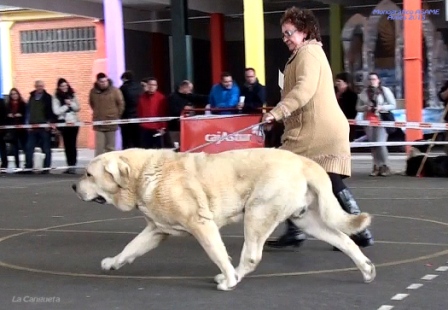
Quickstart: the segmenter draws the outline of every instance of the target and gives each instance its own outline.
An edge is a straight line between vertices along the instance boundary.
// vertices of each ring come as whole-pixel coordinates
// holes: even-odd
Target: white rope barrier
[[[100,121],[68,123],[42,124],[24,125],[14,125],[0,126],[0,129],[15,129],[38,128],[81,126],[110,125],[119,124],[141,123],[164,122],[176,119],[181,119],[181,117],[150,117],[148,118],[140,118]],[[448,124],[444,123],[405,122],[388,122],[382,121],[376,122],[368,121],[348,120],[351,125],[398,128],[421,129],[427,129],[448,130]],[[447,145],[448,141],[424,141],[408,142],[404,141],[382,142],[355,142],[350,143],[350,148],[366,148],[380,146],[407,146],[428,145],[432,144],[437,145]],[[40,172],[58,170],[77,169],[83,169],[86,167],[80,166],[59,166],[61,167],[37,168],[24,169],[20,168],[1,168],[0,172],[13,173]],[[184,152],[192,152],[213,144],[217,144],[230,137],[255,128],[259,128],[267,122],[260,122],[229,134],[218,139],[195,147]],[[221,117],[231,118],[233,115],[201,115],[194,118],[207,119]],[[239,114],[232,117],[239,117],[244,115]]]

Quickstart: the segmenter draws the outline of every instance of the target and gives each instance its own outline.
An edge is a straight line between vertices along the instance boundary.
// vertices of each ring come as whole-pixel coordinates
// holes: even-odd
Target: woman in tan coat
[[[361,212],[351,193],[343,182],[344,178],[351,176],[351,156],[349,138],[349,124],[339,105],[335,94],[332,73],[328,60],[323,50],[317,20],[311,11],[292,7],[285,12],[281,20],[283,40],[291,52],[284,71],[284,84],[281,101],[269,112],[264,115],[263,120],[268,122],[283,121],[285,128],[281,148],[309,158],[320,164],[328,173],[333,185],[333,191],[342,207],[347,212],[353,214]],[[275,247],[300,246],[306,237],[291,221],[287,220],[287,232],[276,241],[268,241],[267,246]],[[366,230],[351,238],[361,247],[373,245],[373,238],[370,231]]]

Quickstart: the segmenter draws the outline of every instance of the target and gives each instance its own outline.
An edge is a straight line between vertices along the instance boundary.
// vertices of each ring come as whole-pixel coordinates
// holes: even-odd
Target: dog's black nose
[[[74,185],[73,183],[72,188],[76,193],[76,188],[77,188],[75,183]]]

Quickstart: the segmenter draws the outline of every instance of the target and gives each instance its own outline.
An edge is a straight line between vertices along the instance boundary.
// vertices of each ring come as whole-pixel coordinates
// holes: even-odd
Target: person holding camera
[[[356,106],[357,112],[364,112],[364,120],[376,121],[386,120],[384,116],[390,114],[392,110],[396,108],[396,102],[395,97],[390,89],[381,85],[381,81],[377,73],[373,72],[368,74],[369,86],[360,93],[358,97],[358,101]],[[370,176],[386,176],[390,175],[390,169],[388,165],[388,151],[387,146],[376,146],[371,148],[373,160],[373,168]],[[389,133],[388,132],[388,128],[368,126],[365,129],[366,134],[370,142],[387,142]]]

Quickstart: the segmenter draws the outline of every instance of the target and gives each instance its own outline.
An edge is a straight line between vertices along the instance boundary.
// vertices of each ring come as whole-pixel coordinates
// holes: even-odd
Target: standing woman
[[[351,158],[349,138],[349,124],[339,105],[335,94],[332,71],[322,46],[320,33],[317,20],[310,10],[303,10],[293,7],[285,11],[281,21],[282,33],[283,40],[291,54],[284,71],[284,87],[281,101],[269,112],[263,115],[263,120],[268,122],[283,121],[285,128],[280,149],[284,149],[309,158],[320,164],[327,172],[331,180],[334,193],[343,209],[347,212],[353,214],[359,214],[360,210],[353,196],[342,180],[351,175]],[[299,246],[307,237],[288,218],[286,232],[278,240],[266,242],[266,246],[275,247]],[[373,238],[370,231],[366,230],[351,238],[361,247],[373,245]]]
[[[26,103],[17,88],[12,88],[9,93],[8,100],[6,107],[7,111],[7,121],[8,125],[25,125]],[[22,129],[18,128],[16,129],[12,129],[9,131],[10,137],[10,143],[13,148],[13,153],[15,161],[16,168],[20,168],[20,163],[19,152],[21,148],[24,152],[26,151],[27,135],[28,132],[27,129]]]
[[[65,79],[60,78],[57,83],[57,87],[52,104],[53,113],[57,115],[59,122],[73,123],[79,121],[78,113],[80,109],[78,100],[73,89]],[[79,126],[70,126],[66,127],[59,127],[62,134],[66,158],[67,164],[69,166],[76,166],[77,162],[77,138],[79,130]],[[76,174],[75,168],[69,168],[63,173],[70,174]]]
[[[358,99],[358,95],[353,89],[352,84],[352,80],[351,75],[347,72],[341,72],[336,75],[335,80],[335,86],[336,96],[339,104],[343,112],[347,119],[355,119],[357,115],[357,111],[356,107]],[[349,136],[351,141],[355,140],[356,136],[356,126],[350,126],[350,132]]]
[[[360,93],[357,105],[357,110],[364,113],[364,120],[377,121],[382,121],[381,114],[387,113],[396,108],[396,101],[392,92],[389,88],[382,86],[377,73],[371,72],[369,75],[369,86]],[[370,176],[386,176],[390,175],[390,169],[388,165],[388,151],[386,146],[377,146],[371,148],[373,160],[373,168]],[[388,138],[388,133],[386,128],[382,127],[375,127],[371,126],[365,128],[365,130],[367,137],[370,142],[387,142]]]

